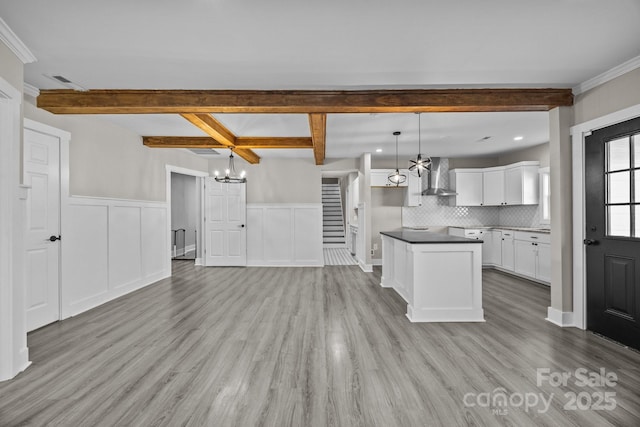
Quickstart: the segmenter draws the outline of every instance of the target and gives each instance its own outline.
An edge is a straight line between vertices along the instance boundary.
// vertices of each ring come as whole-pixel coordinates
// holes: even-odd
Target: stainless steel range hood
[[[442,173],[447,173],[447,171],[441,171],[441,157],[431,157],[431,163],[430,172],[427,177],[428,181],[428,185],[426,189],[422,191],[422,195],[431,196],[453,196],[457,194],[454,190],[447,189],[440,186]]]

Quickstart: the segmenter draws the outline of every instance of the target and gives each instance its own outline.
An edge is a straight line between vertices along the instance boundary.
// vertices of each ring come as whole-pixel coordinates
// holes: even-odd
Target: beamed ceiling
[[[312,149],[316,164],[323,164],[326,150],[327,114],[338,113],[506,112],[547,111],[558,106],[572,106],[573,96],[570,89],[450,89],[445,90],[311,91],[261,91],[199,90],[195,91],[175,90],[97,90],[83,91],[61,90],[43,90],[37,100],[38,107],[57,114],[178,114],[205,133],[209,137],[143,136],[143,144],[153,148],[232,148],[235,153],[250,163],[259,163],[260,158],[252,149]],[[311,137],[247,137],[237,136],[214,117],[214,113],[285,114],[308,114]]]
[[[493,156],[547,142],[549,137],[548,109],[573,103],[570,89],[640,56],[640,2],[636,0],[547,0],[525,1],[501,0],[406,0],[386,1],[204,0],[162,1],[152,0],[89,2],[85,0],[0,0],[0,17],[38,59],[24,66],[24,81],[40,90],[39,106],[57,114],[92,114],[143,137],[148,147],[209,146],[218,148],[233,147],[245,161],[258,162],[259,158],[292,157],[309,159],[354,158],[365,152],[388,158],[396,152],[392,131],[400,131],[399,154],[405,158],[416,154],[419,131],[415,112],[420,112],[423,154],[450,157]],[[83,87],[86,92],[60,90]]]

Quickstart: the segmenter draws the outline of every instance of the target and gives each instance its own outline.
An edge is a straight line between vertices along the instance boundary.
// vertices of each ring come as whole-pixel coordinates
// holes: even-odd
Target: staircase
[[[323,242],[325,247],[345,247],[346,244],[342,208],[340,190],[339,184],[322,184],[323,225]]]

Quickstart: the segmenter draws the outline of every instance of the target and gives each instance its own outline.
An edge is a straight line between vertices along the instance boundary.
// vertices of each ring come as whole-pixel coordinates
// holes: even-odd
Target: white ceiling
[[[75,0],[0,0],[0,16],[32,51],[39,61],[25,66],[25,81],[41,89],[63,87],[44,75],[62,75],[85,88],[160,89],[325,89],[474,87],[572,87],[640,54],[640,0],[449,0],[350,0],[301,1],[297,0],[181,0],[117,0],[98,2]],[[546,142],[548,125],[545,113],[422,114],[424,152],[440,156],[485,155]],[[401,130],[401,152],[413,152],[417,143],[417,118],[414,114],[329,115],[327,126],[327,158],[352,157],[379,147],[393,151],[392,131]],[[305,115],[217,115],[237,135],[276,136],[309,136],[308,121]],[[105,116],[143,135],[201,135],[200,131],[178,116]],[[310,150],[260,150],[260,156],[312,156]],[[484,136],[494,137],[486,143],[474,142]],[[515,135],[526,137],[515,144]]]

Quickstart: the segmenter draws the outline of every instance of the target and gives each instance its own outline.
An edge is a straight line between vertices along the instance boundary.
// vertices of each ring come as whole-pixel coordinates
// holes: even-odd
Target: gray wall
[[[244,169],[247,174],[247,203],[321,203],[321,169],[317,167],[312,159],[261,159],[260,163],[255,165],[249,164],[241,158],[234,156],[236,170],[239,174]],[[228,151],[222,150],[221,159],[209,160],[209,171],[218,170],[222,173],[228,166]]]
[[[185,229],[185,246],[195,245],[195,232],[197,228],[198,211],[196,177],[173,173],[171,175],[171,230]],[[181,245],[182,241],[177,242]]]
[[[166,201],[166,164],[201,171],[207,171],[208,161],[182,150],[170,149],[154,149],[143,146],[141,137],[134,132],[105,121],[98,116],[84,115],[55,115],[37,108],[31,99],[23,105],[25,117],[67,131],[71,133],[70,153],[70,191],[72,195],[153,201]]]
[[[0,76],[8,82],[18,90],[22,92],[23,84],[23,80],[24,66],[20,60],[15,55],[4,43],[0,42]]]
[[[636,69],[602,85],[576,96],[574,100],[574,113],[573,124],[579,124],[640,103],[640,69]]]

